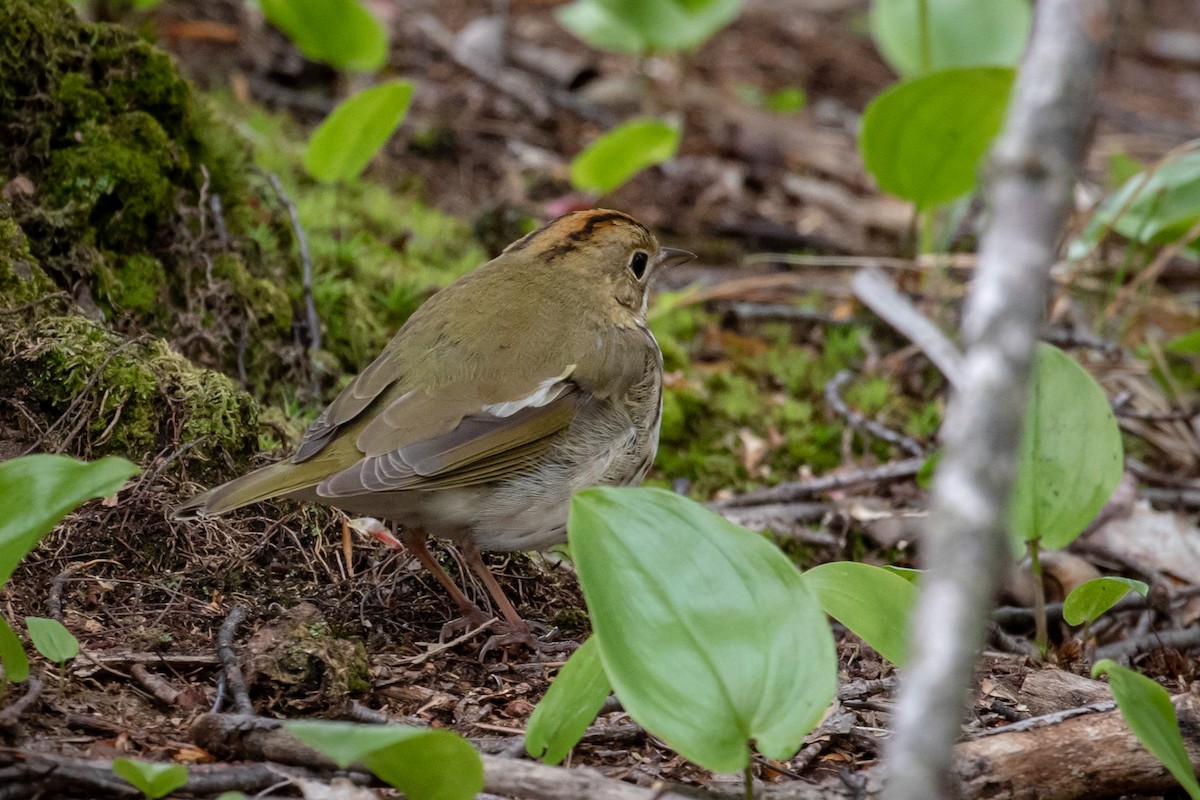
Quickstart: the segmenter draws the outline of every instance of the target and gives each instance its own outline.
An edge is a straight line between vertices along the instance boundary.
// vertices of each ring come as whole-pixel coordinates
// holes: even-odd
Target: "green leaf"
[[[61,664],[76,657],[79,651],[79,643],[76,637],[55,619],[29,616],[24,619],[32,644],[43,657],[55,663]]]
[[[288,35],[306,57],[342,69],[371,72],[382,67],[387,57],[388,37],[383,25],[357,0],[260,0],[263,13],[270,22]]]
[[[530,717],[525,736],[526,750],[532,756],[552,765],[561,763],[579,741],[611,692],[611,685],[605,672],[595,640],[590,638],[571,655]]]
[[[0,614],[0,664],[3,668],[5,680],[18,683],[28,680],[30,672],[28,660],[23,645],[2,614]]]
[[[359,175],[371,159],[388,140],[406,116],[413,92],[413,83],[406,80],[394,80],[362,91],[342,102],[314,131],[307,146],[303,161],[305,168],[314,178],[326,182],[353,179]]]
[[[1025,50],[1031,28],[1032,12],[1029,0],[873,0],[869,20],[872,37],[883,56],[902,77],[914,77],[927,72],[951,68],[985,66],[1016,66]],[[921,16],[918,5],[925,1],[928,10],[929,64],[924,67],[921,42]]]
[[[615,189],[643,169],[670,160],[677,151],[681,135],[678,127],[657,119],[641,119],[625,123],[603,135],[589,146],[573,160],[570,169],[571,182],[578,190],[603,195]]]
[[[886,565],[881,568],[888,572],[898,576],[910,583],[916,585],[923,574],[923,570],[892,565]]]
[[[150,800],[157,800],[184,786],[188,779],[188,773],[185,766],[177,764],[163,764],[120,758],[113,760],[112,772],[140,790]]]
[[[25,502],[19,503],[8,502],[0,504],[0,588],[4,585],[20,561],[55,524],[85,500],[113,495],[138,469],[124,458],[108,457],[90,464],[62,456],[48,455],[31,455],[0,463],[0,497],[24,498]]]
[[[1094,621],[1107,611],[1130,591],[1134,591],[1145,597],[1149,588],[1146,583],[1138,580],[1113,576],[1107,576],[1090,580],[1078,586],[1069,593],[1063,605],[1063,617],[1069,625],[1077,625]]]
[[[1117,706],[1128,725],[1143,746],[1162,763],[1194,800],[1200,800],[1200,788],[1183,742],[1173,706],[1167,691],[1158,683],[1109,659],[1104,659],[1093,665],[1093,678],[1107,673]]]
[[[1163,349],[1168,352],[1178,355],[1196,355],[1200,354],[1200,328],[1193,331],[1174,337],[1163,345]]]
[[[451,731],[395,725],[362,725],[353,723],[303,720],[285,722],[284,727],[302,741],[319,750],[343,768],[360,761],[383,781],[400,790],[411,800],[471,800],[483,789],[483,767],[479,756],[466,740]]]
[[[1080,258],[1094,247],[1109,228],[1127,239],[1145,244],[1169,244],[1183,237],[1200,218],[1200,150],[1185,153],[1161,164],[1153,171],[1143,171],[1127,180],[1121,188],[1106,199],[1093,215],[1083,234],[1072,244],[1068,254],[1071,259]]]
[[[843,561],[819,565],[805,572],[804,579],[825,612],[848,628],[892,663],[903,666],[907,653],[907,634],[909,613],[915,600],[916,590],[912,582],[886,569],[862,563]]]
[[[630,716],[685,757],[719,773],[740,771],[749,763],[751,738],[768,758],[790,757],[829,705],[836,688],[836,659],[830,629],[805,580],[782,552],[763,537],[731,523],[683,496],[652,488],[598,488],[579,492],[572,498],[568,526],[570,544],[605,671]]]
[[[1040,342],[1036,354],[1012,504],[1012,530],[1017,544],[1038,540],[1045,549],[1058,549],[1072,542],[1096,516],[1114,492],[1123,474],[1123,446],[1117,423],[1103,390],[1079,363],[1054,346]]]
[[[864,112],[859,145],[865,164],[882,189],[914,203],[922,210],[954,199],[975,188],[980,162],[1001,126],[1015,72],[1005,67],[979,67],[940,71],[897,84],[876,97]]]
[[[940,449],[932,452],[924,461],[918,471],[916,477],[916,482],[919,488],[927,490],[932,487],[932,480],[941,458],[942,452]]]
[[[556,10],[560,23],[576,36],[594,48],[616,52],[643,54],[662,51],[671,52],[695,49],[736,18],[743,0],[690,0],[684,3],[677,0],[576,0]]]
[[[767,110],[777,114],[786,114],[795,113],[803,109],[806,103],[806,94],[803,89],[796,87],[788,87],[767,94],[763,99],[763,104]]]

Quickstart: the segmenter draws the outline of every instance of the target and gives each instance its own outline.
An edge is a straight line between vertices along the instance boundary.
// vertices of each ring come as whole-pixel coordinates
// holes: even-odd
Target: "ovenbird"
[[[635,484],[644,477],[656,452],[661,409],[662,355],[645,321],[649,283],[657,269],[695,258],[690,252],[661,246],[646,228],[624,213],[597,209],[564,215],[508,246],[502,254],[437,293],[414,313],[374,361],[352,380],[310,426],[292,458],[250,473],[193,498],[174,512],[177,519],[219,514],[257,501],[282,497],[321,503],[399,523],[404,543],[448,590],[470,622],[486,620],[427,551],[427,534],[457,542],[503,612],[508,630],[488,646],[516,641],[534,643],[528,629],[478,555],[480,550],[536,550],[564,541],[570,494],[590,486]]]

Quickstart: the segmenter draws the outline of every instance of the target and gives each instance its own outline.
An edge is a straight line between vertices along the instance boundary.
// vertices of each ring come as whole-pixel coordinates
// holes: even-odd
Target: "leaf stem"
[[[1029,541],[1029,548],[1031,560],[1031,570],[1034,580],[1034,607],[1035,629],[1035,642],[1044,661],[1049,649],[1048,626],[1046,612],[1044,581],[1039,552],[1039,543],[1037,539]]]
[[[744,796],[745,800],[754,800],[753,782],[752,773],[752,762],[748,762],[744,770]]]

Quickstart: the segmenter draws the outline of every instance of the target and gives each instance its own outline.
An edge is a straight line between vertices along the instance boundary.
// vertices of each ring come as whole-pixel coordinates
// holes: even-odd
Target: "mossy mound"
[[[66,449],[89,458],[107,453],[172,458],[180,454],[184,442],[191,474],[202,479],[226,472],[259,447],[258,405],[225,375],[196,367],[160,338],[126,339],[79,315],[49,315],[19,326],[0,324],[0,355],[6,366],[0,373],[0,393],[52,424],[41,435],[43,448]]]

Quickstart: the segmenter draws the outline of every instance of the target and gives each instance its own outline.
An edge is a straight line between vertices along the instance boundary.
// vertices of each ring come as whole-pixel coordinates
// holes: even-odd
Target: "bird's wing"
[[[569,378],[570,368],[519,393],[503,391],[503,383],[474,382],[408,392],[394,400],[359,431],[354,442],[362,458],[319,483],[317,495],[333,498],[380,491],[441,489],[487,482],[536,464],[556,434],[569,426],[578,406],[587,397]]]

